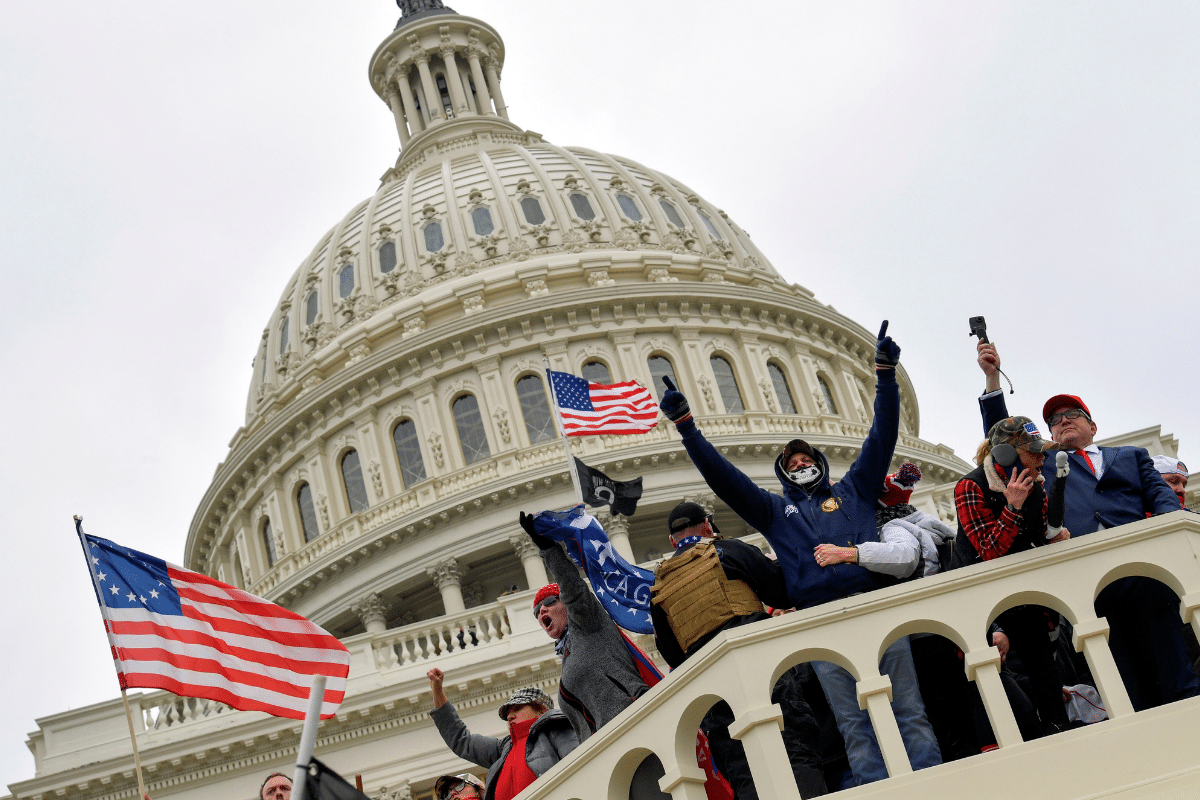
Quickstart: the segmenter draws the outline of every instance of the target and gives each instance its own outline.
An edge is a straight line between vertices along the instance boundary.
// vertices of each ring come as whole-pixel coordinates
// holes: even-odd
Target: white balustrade
[[[196,698],[180,697],[168,692],[160,692],[142,696],[139,701],[146,731],[161,731],[184,724],[211,718],[223,713],[233,711],[230,707],[216,701]]]
[[[626,798],[632,773],[648,754],[657,754],[666,772],[659,785],[677,800],[703,798],[703,774],[695,763],[695,733],[702,717],[716,700],[725,699],[736,715],[730,732],[745,742],[756,784],[773,788],[769,796],[797,798],[770,694],[777,679],[794,664],[817,660],[836,662],[857,678],[859,695],[884,734],[895,733],[896,725],[877,665],[884,650],[902,636],[925,631],[944,636],[964,651],[968,678],[975,681],[1000,744],[999,752],[912,773],[899,735],[879,736],[886,764],[902,776],[853,790],[855,797],[914,798],[993,795],[999,786],[1006,796],[1052,796],[1065,799],[1106,796],[1157,796],[1151,776],[1185,776],[1189,792],[1200,784],[1200,748],[1195,748],[1195,721],[1200,713],[1200,697],[1134,714],[1106,641],[1107,622],[1096,617],[1093,602],[1101,589],[1119,578],[1140,575],[1164,582],[1181,598],[1180,615],[1200,636],[1200,516],[1181,511],[939,575],[856,596],[724,632],[527,789],[522,800]],[[993,680],[1000,653],[986,643],[987,626],[1003,611],[1020,604],[1042,605],[1062,614],[1075,629],[1075,647],[1085,655],[1110,720],[1029,742],[1022,741],[1000,680]]]
[[[373,635],[370,641],[377,670],[382,671],[429,661],[450,654],[496,644],[511,633],[505,607],[500,602],[468,609],[462,613],[426,620]]]

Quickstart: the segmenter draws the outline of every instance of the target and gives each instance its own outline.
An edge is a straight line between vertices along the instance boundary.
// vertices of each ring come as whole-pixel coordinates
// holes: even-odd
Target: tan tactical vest
[[[657,567],[655,581],[651,589],[652,601],[662,609],[681,648],[687,652],[694,643],[732,618],[763,611],[762,602],[744,581],[730,581],[720,565],[717,549],[710,540],[695,545],[684,553],[665,560]]]

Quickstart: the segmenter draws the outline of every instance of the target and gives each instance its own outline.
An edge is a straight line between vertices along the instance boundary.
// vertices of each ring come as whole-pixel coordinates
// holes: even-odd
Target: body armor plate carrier
[[[652,602],[661,608],[682,649],[687,653],[694,643],[733,618],[763,611],[762,602],[745,582],[729,580],[721,566],[716,546],[710,541],[698,543],[685,552],[661,563],[656,571],[655,582],[651,588]]]

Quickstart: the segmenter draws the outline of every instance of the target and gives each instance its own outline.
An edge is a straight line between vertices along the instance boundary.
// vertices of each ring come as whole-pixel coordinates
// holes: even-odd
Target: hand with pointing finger
[[[875,355],[875,362],[877,370],[886,370],[893,369],[898,365],[901,349],[887,334],[888,320],[883,320],[877,339],[877,345]]]

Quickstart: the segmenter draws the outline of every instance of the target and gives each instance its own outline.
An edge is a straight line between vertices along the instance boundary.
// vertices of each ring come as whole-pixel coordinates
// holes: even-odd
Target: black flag
[[[612,513],[631,517],[636,509],[637,502],[642,495],[642,477],[626,482],[615,481],[597,470],[590,467],[576,457],[574,460],[579,477],[583,501],[588,505],[593,507],[607,505],[611,508]]]
[[[307,772],[306,789],[306,800],[372,800],[368,796],[358,790],[339,775],[314,757],[311,761]]]

